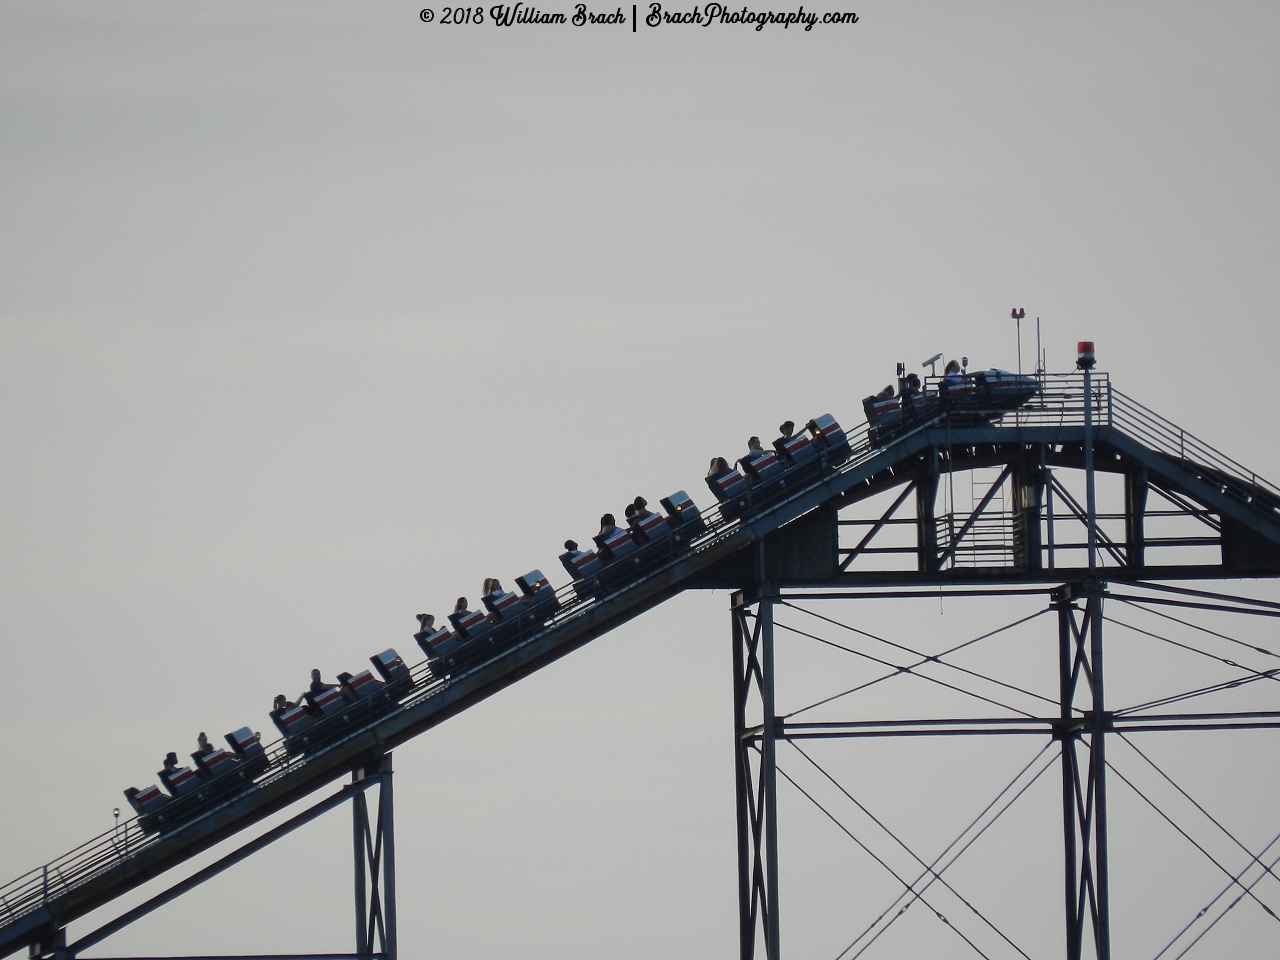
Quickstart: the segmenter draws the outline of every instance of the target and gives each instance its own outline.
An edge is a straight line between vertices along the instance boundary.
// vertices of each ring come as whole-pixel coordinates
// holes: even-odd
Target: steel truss
[[[1055,591],[1053,605],[1058,613],[1060,716],[1053,735],[1061,741],[1065,870],[1066,948],[1068,960],[1080,960],[1086,913],[1091,923],[1097,960],[1110,960],[1110,912],[1105,763],[1105,737],[1111,721],[1104,706],[1102,623],[1102,584],[1096,580]],[[1088,702],[1082,718],[1076,718],[1074,709],[1078,694],[1088,693]],[[1087,758],[1082,769],[1078,746],[1085,747]],[[1084,600],[1083,610],[1076,605],[1077,595]]]
[[[922,421],[894,437],[874,439],[865,425],[849,434],[852,457],[816,482],[737,518],[713,519],[696,547],[610,595],[587,597],[571,584],[558,591],[565,613],[545,631],[462,677],[433,677],[424,664],[414,669],[415,694],[391,715],[312,756],[292,757],[283,743],[273,748],[271,779],[152,843],[137,820],[125,826],[123,855],[112,833],[8,884],[6,950],[35,942],[31,956],[69,958],[334,806],[352,799],[357,952],[326,957],[396,957],[396,937],[391,772],[388,750],[685,589],[731,589],[741,958],[779,959],[780,945],[776,748],[779,739],[1034,734],[1060,746],[1067,956],[1077,960],[1088,943],[1099,960],[1110,960],[1105,747],[1108,733],[1157,729],[1232,729],[1280,726],[1275,713],[1126,715],[1108,710],[1103,693],[1102,606],[1109,594],[1108,585],[1280,575],[1280,489],[1137,403],[1085,368],[1082,374],[1042,378],[1040,400],[1019,410]],[[775,710],[774,613],[778,603],[793,599],[1030,594],[1048,594],[1058,618],[1059,716],[818,724],[787,722]],[[342,791],[69,946],[65,924],[353,769],[353,780]],[[1258,614],[1266,604],[1168,587],[1182,598],[1143,601]],[[1123,482],[1123,513],[1098,513],[1095,470]],[[955,473],[996,470],[985,490],[971,482],[972,509],[960,511],[954,489]],[[841,519],[840,510],[890,491],[897,498],[876,518]],[[1073,494],[1054,471],[1084,470],[1086,494]],[[1177,536],[1150,536],[1147,520],[1175,524]],[[856,545],[841,545],[840,529],[862,527]],[[376,818],[364,793],[376,783],[380,789]],[[1186,547],[1207,562],[1182,563]],[[1171,563],[1151,563],[1177,551]]]
[[[1280,711],[1115,714],[1104,700],[1103,601],[1109,596],[1107,581],[1088,576],[1047,591],[1058,622],[1059,716],[807,722],[790,722],[775,714],[774,607],[792,600],[914,596],[915,592],[783,590],[773,583],[733,594],[730,606],[733,648],[740,945],[741,960],[779,960],[781,941],[778,870],[777,741],[932,736],[1049,736],[1060,745],[1064,870],[1065,952],[1068,960],[1082,960],[1086,943],[1097,960],[1111,960],[1106,735],[1142,731],[1280,729]],[[1229,610],[1221,604],[1168,600],[1186,606]],[[943,589],[942,596],[973,596],[979,590]],[[984,595],[1034,592],[1011,589],[979,592]],[[1247,611],[1272,616],[1276,611],[1255,607]]]
[[[353,771],[351,781],[339,791],[97,929],[68,944],[65,927],[58,928],[52,941],[31,945],[29,957],[51,960],[70,960],[138,920],[348,800],[352,803],[356,950],[352,953],[262,954],[168,958],[162,960],[393,960],[397,959],[392,757],[387,753]],[[371,819],[367,791],[378,786],[376,819]],[[155,958],[131,957],[127,960],[159,960]]]
[[[778,596],[777,588],[765,584],[753,600],[742,592],[733,593],[731,604],[733,648],[738,858],[741,960],[752,960],[758,936],[763,933],[766,958],[777,958],[780,949],[778,908],[778,824],[776,798],[776,743],[779,721],[774,712],[774,639],[773,608]],[[758,700],[761,723],[748,727],[746,713],[754,695]]]
[[[779,740],[978,735],[1047,735],[1060,746],[1066,957],[1081,960],[1087,944],[1096,960],[1111,960],[1111,930],[1106,749],[1108,734],[1152,730],[1280,728],[1280,712],[1151,714],[1129,715],[1108,710],[1104,686],[1103,607],[1111,582],[1132,586],[1169,580],[1280,575],[1273,516],[1280,502],[1254,475],[1236,482],[1220,467],[1204,467],[1217,453],[1187,451],[1181,430],[1173,432],[1146,411],[1113,419],[1110,400],[1083,404],[1084,433],[1070,442],[1017,433],[999,442],[947,428],[911,457],[905,457],[833,502],[832,525],[831,556],[814,547],[797,563],[799,534],[788,542],[782,533],[762,545],[755,584],[743,568],[731,601],[741,959],[780,960],[776,746]],[[1047,595],[1058,622],[1058,716],[800,723],[778,717],[774,702],[774,607],[788,599],[851,599],[894,596]],[[1145,598],[1141,602],[1269,616],[1280,615],[1276,604],[1161,586],[1179,597]],[[942,479],[979,468],[998,471],[982,492],[972,484],[973,509],[957,514],[954,493],[949,511],[939,516],[938,501]],[[1113,432],[1098,429],[1122,421],[1129,430],[1150,422],[1161,434],[1161,457],[1152,458]],[[1222,561],[1150,566],[1150,549],[1220,548]],[[1122,475],[1123,512],[1098,513],[1096,471]],[[1175,536],[1149,536],[1147,518],[1197,520],[1202,528]],[[838,518],[837,511],[884,492],[893,497],[870,517]],[[1055,469],[1083,470],[1086,494],[1079,501],[1055,475]],[[877,557],[915,556],[915,570],[875,563]],[[1223,491],[1235,491],[1251,514],[1213,499]],[[903,528],[914,531],[913,542],[877,543],[878,539]],[[839,545],[839,528],[861,528],[855,544]],[[1100,384],[1084,369],[1083,396],[1094,398]],[[1164,506],[1150,509],[1148,493],[1155,491]],[[1085,535],[1063,541],[1061,526]],[[1063,560],[1084,553],[1085,562],[1065,566]],[[914,517],[900,514],[914,499]],[[1255,679],[1279,672],[1255,672]]]

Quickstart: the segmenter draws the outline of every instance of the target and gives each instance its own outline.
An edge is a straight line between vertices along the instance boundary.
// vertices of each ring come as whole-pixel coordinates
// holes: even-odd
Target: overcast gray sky
[[[1011,305],[1042,318],[1050,369],[1068,369],[1077,339],[1092,339],[1116,386],[1278,481],[1275,276],[1280,256],[1280,12],[1273,3],[1070,4],[897,2],[857,5],[858,24],[797,29],[447,26],[405,3],[0,3],[0,670],[8,682],[0,710],[0,883],[109,828],[124,787],[152,782],[163,753],[246,724],[265,729],[272,694],[300,689],[313,665],[331,675],[392,644],[415,659],[413,615],[539,566],[559,585],[558,544],[591,534],[600,512],[683,488],[705,504],[704,465],[779,423],[831,412],[851,426],[898,361],[966,354],[979,366],[1017,365]],[[736,898],[727,597],[683,596],[396,752],[402,947],[404,957],[736,957]],[[350,949],[349,824],[337,813],[101,947],[101,955]],[[784,795],[784,937],[794,956],[832,957],[897,891],[839,834],[792,794]],[[933,854],[1039,746],[831,753],[830,758]],[[976,858],[965,887],[1036,959],[1058,955],[1060,867],[1052,781]],[[1219,880],[1135,803],[1118,840],[1117,940],[1127,956],[1153,956]],[[1162,748],[1261,845],[1275,833],[1273,741],[1243,738]],[[846,608],[840,616],[939,644],[1020,612],[953,606]],[[1273,921],[1243,905],[1201,949],[1247,958],[1272,955]],[[878,955],[973,956],[921,910]],[[1053,626],[1044,623],[1008,656],[1052,671]],[[1197,879],[1167,883],[1180,863]]]

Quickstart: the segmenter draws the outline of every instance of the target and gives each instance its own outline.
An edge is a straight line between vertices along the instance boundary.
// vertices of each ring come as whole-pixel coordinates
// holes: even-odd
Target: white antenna
[[[936,363],[942,359],[944,354],[938,353],[921,364],[922,368],[927,366],[931,369],[930,377],[936,377]]]
[[[1042,352],[1040,319],[1037,315],[1036,320],[1037,352],[1037,377],[1043,377],[1045,370],[1045,366]]]
[[[1012,308],[1010,317],[1016,320],[1017,339],[1018,373],[1022,375],[1021,339],[1020,332],[1020,320],[1025,317],[1025,308]]]

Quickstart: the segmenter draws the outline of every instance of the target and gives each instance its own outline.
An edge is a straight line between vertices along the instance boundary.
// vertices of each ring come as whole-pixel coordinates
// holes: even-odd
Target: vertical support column
[[[1088,635],[1092,709],[1089,716],[1090,742],[1089,794],[1094,804],[1092,825],[1095,866],[1095,899],[1094,930],[1098,960],[1110,960],[1109,919],[1109,878],[1107,844],[1107,814],[1105,780],[1105,735],[1108,719],[1105,712],[1101,624],[1103,584],[1092,576],[1086,587],[1085,631]],[[1091,371],[1093,364],[1091,343],[1088,351],[1083,351],[1077,365],[1084,370],[1085,407],[1084,455],[1086,476],[1086,503],[1088,531],[1088,564],[1091,575],[1097,572],[1097,524],[1095,470],[1093,442],[1093,410],[1094,400]]]
[[[742,960],[755,960],[757,941],[763,937],[766,960],[778,960],[780,940],[777,911],[778,893],[778,826],[776,806],[776,732],[773,680],[773,606],[778,596],[776,586],[759,587],[759,596],[753,598],[743,591],[732,595],[734,683],[735,770],[739,861],[740,953]],[[758,725],[754,722],[757,709],[760,717]]]
[[[1145,513],[1148,491],[1148,480],[1146,468],[1139,467],[1125,473],[1125,511],[1126,557],[1129,568],[1140,569],[1145,566]]]
[[[1083,448],[1086,478],[1087,544],[1088,567],[1091,573],[1096,570],[1096,550],[1097,546],[1096,525],[1096,496],[1093,439],[1093,396],[1091,372],[1090,367],[1084,367],[1084,415],[1085,423]]]
[[[1108,837],[1105,762],[1105,738],[1111,723],[1104,700],[1101,622],[1104,583],[1092,579],[1083,583],[1066,585],[1054,594],[1054,603],[1059,619],[1060,716],[1054,734],[1062,743],[1063,821],[1066,880],[1067,960],[1081,960],[1086,918],[1092,921],[1096,960],[1110,960]],[[1090,696],[1085,705],[1076,705],[1081,677],[1088,683]],[[1088,736],[1088,760],[1083,769],[1077,748],[1083,736]],[[1083,612],[1075,604],[1081,597],[1085,602]]]
[[[397,950],[394,838],[394,813],[391,754],[385,754],[369,765],[353,772],[353,783],[377,777],[379,793],[376,824],[371,828],[366,793],[362,792],[353,797],[353,834],[355,859],[356,953],[362,956],[377,956],[390,960],[396,960]]]
[[[936,572],[939,568],[939,558],[937,541],[936,498],[939,480],[937,448],[931,448],[929,452],[929,468],[927,474],[919,479],[916,484],[917,547],[919,572],[926,573]]]
[[[1025,459],[1014,467],[1011,473],[1013,498],[1013,542],[1014,564],[1028,570],[1039,570],[1043,568],[1041,529],[1042,510],[1045,482],[1044,457],[1044,446],[1040,445],[1024,452]]]
[[[379,829],[383,860],[383,874],[382,878],[384,929],[383,953],[387,960],[397,960],[397,917],[396,910],[393,793],[393,771],[391,754],[385,754],[382,759],[379,792]]]
[[[766,893],[769,908],[766,917],[767,960],[780,960],[780,946],[778,896],[778,828],[776,802],[776,733],[777,721],[774,694],[774,634],[773,625],[774,603],[778,595],[776,584],[762,584],[760,602],[757,609],[757,617],[760,622],[763,678],[761,688],[763,713],[762,776],[764,791],[765,825]]]
[[[1108,831],[1105,756],[1105,737],[1109,720],[1105,711],[1103,678],[1102,619],[1103,585],[1096,580],[1090,584],[1086,606],[1089,637],[1093,700],[1090,721],[1091,730],[1090,747],[1090,772],[1095,806],[1094,817],[1094,849],[1096,876],[1097,913],[1095,927],[1098,960],[1110,960]]]
[[[1066,960],[1081,960],[1080,916],[1077,891],[1079,882],[1076,837],[1076,792],[1078,781],[1075,750],[1077,735],[1073,721],[1073,703],[1075,691],[1074,650],[1070,591],[1065,586],[1054,593],[1053,603],[1058,613],[1060,696],[1060,722],[1055,734],[1061,745],[1061,760],[1065,881]]]
[[[752,876],[753,868],[753,826],[755,806],[751,797],[751,774],[745,710],[750,684],[746,650],[749,634],[744,623],[745,596],[740,592],[735,592],[731,599],[732,639],[733,643],[735,783],[736,793],[741,960],[752,960],[754,952],[754,904]]]
[[[1055,557],[1055,525],[1053,499],[1053,479],[1052,470],[1046,467],[1044,472],[1045,480],[1045,537],[1048,569],[1054,569],[1056,564]]]
[[[368,812],[365,794],[361,791],[352,798],[353,830],[354,880],[356,952],[359,953],[365,950],[368,944],[367,919],[366,913],[368,906],[366,883],[366,862],[365,845],[369,830],[368,823]],[[352,782],[356,783],[364,779],[365,771],[361,769],[352,772]]]

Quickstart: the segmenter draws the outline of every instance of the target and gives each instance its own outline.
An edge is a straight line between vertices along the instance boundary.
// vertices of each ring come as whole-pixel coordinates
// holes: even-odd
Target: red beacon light
[[[1094,341],[1080,341],[1078,345],[1077,367],[1082,370],[1091,370],[1095,365]]]

